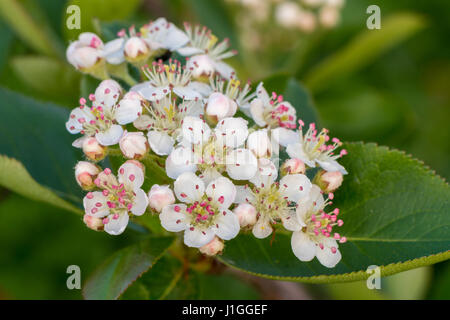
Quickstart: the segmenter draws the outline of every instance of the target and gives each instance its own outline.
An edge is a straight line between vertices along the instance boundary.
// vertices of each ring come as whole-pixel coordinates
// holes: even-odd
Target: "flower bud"
[[[341,185],[343,181],[343,176],[341,172],[337,171],[332,172],[328,172],[323,170],[320,170],[314,178],[313,182],[319,186],[325,194],[326,193],[331,193],[338,189]]]
[[[256,223],[257,217],[256,209],[251,205],[246,203],[240,203],[233,211],[236,215],[238,218],[240,226],[243,227],[252,226]]]
[[[87,227],[95,231],[99,231],[103,230],[104,225],[101,218],[96,218],[90,215],[86,214],[83,216],[83,220]]]
[[[74,67],[83,72],[88,73],[98,78],[103,78],[107,77],[107,73],[103,53],[104,46],[102,41],[96,34],[88,32],[80,33],[79,39],[71,43],[67,49],[66,54],[67,59]]]
[[[206,118],[210,124],[216,124],[221,120],[227,117],[231,117],[235,114],[237,110],[237,103],[225,95],[218,92],[213,92],[209,97],[205,107]]]
[[[86,157],[94,161],[99,161],[105,158],[105,157],[107,153],[107,149],[106,147],[99,144],[95,137],[89,137],[85,139],[84,140],[82,144],[82,149]]]
[[[272,153],[272,148],[271,141],[267,133],[267,130],[258,130],[253,132],[248,136],[247,143],[247,148],[252,151],[255,155],[255,156],[259,158],[264,157],[270,157]]]
[[[149,149],[149,145],[148,141],[143,132],[127,132],[125,131],[122,137],[119,142],[120,148],[124,156],[129,159],[141,159],[148,153]]]
[[[147,43],[142,39],[138,37],[132,37],[126,41],[124,48],[124,54],[126,58],[129,62],[139,62],[147,60],[150,54],[150,49]]]
[[[167,185],[160,186],[156,184],[152,186],[152,187],[148,194],[149,204],[150,207],[158,212],[161,212],[163,208],[174,203],[175,203],[175,198],[173,192]]]
[[[301,160],[296,158],[292,158],[287,160],[286,160],[281,167],[281,173],[282,175],[293,174],[304,174],[306,170],[304,162]]]
[[[216,236],[212,241],[205,245],[200,248],[199,247],[200,252],[206,255],[210,256],[214,256],[221,253],[222,252],[224,247],[224,243]]]
[[[100,168],[96,165],[86,161],[80,161],[76,164],[75,169],[75,175],[77,183],[85,190],[89,190],[94,189],[95,185],[94,181],[100,171]]]
[[[335,26],[336,26],[339,21],[339,9],[333,6],[326,6],[322,8],[321,9],[319,13],[319,20],[322,25],[327,28],[331,28]]]
[[[208,79],[215,71],[214,63],[208,55],[197,55],[192,57],[187,61],[187,65],[186,65],[189,70],[191,70],[192,74],[193,77],[199,79],[203,78]]]

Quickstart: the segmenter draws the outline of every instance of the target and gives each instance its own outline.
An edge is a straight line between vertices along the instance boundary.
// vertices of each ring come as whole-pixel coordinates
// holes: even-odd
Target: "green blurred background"
[[[450,176],[450,132],[448,124],[450,117],[450,42],[450,2],[439,0],[400,0],[396,1],[348,0],[343,10],[340,24],[332,30],[320,30],[311,34],[282,30],[270,22],[260,30],[269,44],[255,51],[248,49],[242,36],[242,21],[238,21],[240,7],[215,0],[127,0],[26,0],[18,2],[26,21],[32,21],[34,25],[19,25],[22,17],[12,17],[4,10],[0,16],[0,85],[41,101],[51,102],[72,109],[84,89],[86,78],[77,73],[65,62],[64,48],[80,32],[65,28],[66,8],[71,3],[81,7],[82,31],[114,28],[122,25],[141,24],[162,15],[180,26],[184,20],[208,25],[219,38],[228,37],[240,54],[231,61],[241,79],[256,81],[274,73],[294,75],[311,91],[324,126],[342,140],[374,142],[403,150],[424,162],[447,180]],[[0,299],[81,299],[80,290],[66,289],[66,267],[75,264],[80,266],[84,280],[108,255],[132,242],[138,236],[130,229],[120,238],[87,230],[80,217],[53,207],[22,198],[4,189],[0,189]],[[197,275],[194,298],[229,299],[279,298],[388,299],[450,299],[450,262],[429,267],[413,270],[383,279],[381,290],[368,290],[364,282],[333,285],[305,285],[259,279],[225,269],[219,274]],[[375,3],[381,8],[382,30],[369,32],[366,27],[366,7]],[[175,290],[171,298],[184,297]],[[217,285],[227,290],[217,292]]]

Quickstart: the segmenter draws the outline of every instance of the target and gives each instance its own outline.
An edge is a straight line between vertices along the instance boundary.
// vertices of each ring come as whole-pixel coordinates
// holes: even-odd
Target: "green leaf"
[[[80,33],[89,31],[96,32],[93,21],[96,19],[103,21],[110,21],[126,19],[130,17],[137,9],[141,2],[141,0],[130,0],[126,1],[120,0],[70,0],[67,4],[67,8],[71,5],[78,5],[81,11],[81,29],[77,30],[77,29],[70,30],[64,27],[64,31],[66,39],[75,39]]]
[[[80,214],[81,210],[62,199],[49,189],[42,186],[33,179],[22,164],[16,160],[0,155],[0,186],[4,187],[25,197],[34,200],[48,203],[60,208]]]
[[[44,25],[44,21],[37,22],[25,8],[22,2],[15,0],[2,0],[0,3],[0,14],[3,18],[21,39],[38,52],[50,56],[57,56],[61,53],[60,48],[54,37],[50,32],[49,26]]]
[[[74,68],[53,58],[42,56],[16,56],[11,61],[12,67],[18,77],[26,84],[32,88],[48,96],[65,97],[71,97],[71,101],[77,101],[78,93],[76,89],[80,80],[80,74],[75,71]]]
[[[136,299],[143,300],[158,300],[163,299],[168,296],[183,276],[183,266],[180,261],[166,254],[166,255],[162,257],[158,263],[131,285],[121,298],[127,300],[131,299],[136,300]]]
[[[360,33],[343,48],[331,56],[326,59],[314,68],[305,76],[305,85],[314,92],[324,89],[334,81],[338,79],[344,75],[348,75],[368,65],[384,53],[396,45],[409,38],[426,26],[426,24],[422,16],[412,13],[399,13],[388,17],[382,21],[382,27],[378,30],[365,30]]]
[[[33,178],[40,184],[51,189],[58,195],[76,202],[80,202],[82,193],[74,177],[74,167],[77,161],[82,158],[80,151],[71,145],[76,137],[68,133],[65,127],[65,123],[69,116],[69,110],[54,104],[39,102],[0,87],[0,106],[2,113],[0,120],[0,154],[17,159],[21,162]]]
[[[118,251],[106,260],[91,276],[85,284],[83,288],[83,296],[87,299],[118,299],[130,285],[158,261],[173,242],[174,237],[150,237],[136,244]]]
[[[344,146],[349,152],[341,161],[350,174],[345,176],[343,185],[335,194],[332,206],[340,208],[340,215],[345,222],[338,232],[347,237],[348,242],[339,246],[343,257],[336,267],[329,269],[324,267],[315,259],[310,262],[301,262],[293,255],[290,243],[290,234],[276,234],[275,239],[271,244],[271,239],[258,240],[251,235],[243,234],[227,243],[224,254],[220,259],[227,264],[250,273],[269,278],[316,283],[339,282],[359,280],[367,278],[369,274],[365,272],[370,265],[380,266],[382,276],[388,275],[450,259],[450,235],[449,231],[450,219],[450,189],[446,182],[437,176],[420,162],[407,156],[401,152],[372,144],[349,143]]]

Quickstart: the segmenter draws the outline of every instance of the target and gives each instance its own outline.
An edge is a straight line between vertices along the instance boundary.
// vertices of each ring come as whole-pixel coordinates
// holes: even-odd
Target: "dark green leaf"
[[[75,180],[73,169],[76,163],[81,157],[81,153],[71,145],[76,137],[68,133],[65,127],[65,123],[69,116],[69,110],[53,104],[39,102],[0,87],[0,107],[1,111],[0,124],[0,153],[19,160],[38,183],[53,190],[59,195],[78,202],[81,200],[81,191]]]
[[[121,250],[117,252],[110,257],[97,269],[84,286],[83,290],[83,294],[86,299],[118,299],[130,285],[157,262],[172,243],[174,239],[173,237],[152,237],[146,239],[141,242]]]

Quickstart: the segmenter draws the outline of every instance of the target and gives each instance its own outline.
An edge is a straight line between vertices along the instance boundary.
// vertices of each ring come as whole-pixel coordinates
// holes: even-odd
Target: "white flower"
[[[269,160],[265,158],[261,158],[257,174],[250,180],[254,185],[254,187],[245,186],[243,187],[238,187],[238,196],[235,203],[247,203],[255,208],[257,215],[257,220],[253,227],[252,231],[255,237],[260,238],[265,238],[271,234],[273,229],[271,225],[281,221],[285,229],[292,231],[297,231],[302,228],[296,217],[295,206],[308,195],[311,188],[311,183],[305,175],[299,174],[288,175],[282,178],[279,182],[275,182],[277,175],[277,170],[274,164]]]
[[[103,191],[88,192],[83,201],[86,214],[95,218],[101,218],[106,232],[113,235],[120,235],[125,229],[129,220],[129,213],[138,216],[143,214],[147,208],[148,202],[147,195],[141,188],[144,181],[144,174],[143,169],[132,160],[126,162],[119,168],[117,178],[112,174],[110,169],[106,169],[100,173],[95,181],[96,185]]]
[[[186,116],[199,116],[203,110],[203,105],[202,100],[197,100],[185,101],[179,104],[168,95],[160,100],[152,101],[149,106],[145,106],[143,114],[133,123],[136,128],[140,130],[148,130],[148,140],[151,148],[157,155],[168,155],[172,150],[173,146],[178,139],[181,133],[181,128],[183,120]]]
[[[189,39],[185,33],[179,29],[172,23],[168,22],[165,18],[159,18],[140,29],[143,38],[146,39],[152,50],[165,49],[172,51],[176,50],[185,45],[189,40]]]
[[[169,177],[176,178],[183,172],[196,172],[198,169],[201,173],[200,177],[207,183],[216,178],[226,171],[232,179],[243,180],[249,179],[255,174],[257,167],[257,162],[255,157],[249,150],[240,148],[244,143],[248,135],[247,121],[241,118],[226,118],[219,122],[213,131],[201,118],[189,116],[183,119],[182,132],[182,145],[174,149],[166,162],[166,170]]]
[[[103,80],[96,90],[95,95],[91,94],[89,98],[92,102],[92,106],[88,107],[85,98],[80,98],[80,106],[76,108],[71,112],[69,120],[66,123],[66,127],[69,132],[73,134],[80,133],[88,137],[93,135],[101,145],[106,146],[114,145],[118,143],[123,133],[122,125],[130,123],[137,119],[142,112],[142,106],[140,100],[125,97],[119,101],[122,91],[120,85],[113,80]]]
[[[148,153],[149,149],[149,144],[147,139],[142,132],[129,132],[125,131],[119,142],[120,149],[125,158],[132,159],[141,159]]]
[[[186,33],[189,39],[189,43],[176,51],[182,55],[191,57],[188,62],[189,66],[193,68],[195,75],[201,75],[206,70],[213,69],[223,77],[227,79],[231,77],[234,73],[234,70],[227,64],[221,60],[234,56],[237,52],[233,51],[229,51],[229,43],[228,38],[217,44],[217,38],[205,27],[195,26],[193,29],[189,24],[185,24]]]
[[[310,124],[308,131],[303,136],[302,128],[304,123],[300,120],[300,126],[297,132],[290,131],[288,134],[285,129],[281,128],[278,132],[286,132],[280,134],[279,144],[287,147],[286,150],[288,154],[291,158],[296,158],[302,160],[307,165],[312,168],[318,165],[327,171],[338,171],[343,174],[347,174],[345,168],[336,161],[338,159],[347,153],[346,149],[341,150],[339,154],[334,153],[336,149],[343,144],[336,138],[331,139],[332,143],[327,145],[327,143],[330,139],[327,129],[322,129],[318,135],[314,123]]]
[[[204,94],[209,94],[209,86],[203,83],[191,81],[191,71],[184,66],[181,66],[180,62],[174,60],[167,65],[162,63],[162,61],[157,62],[153,62],[152,67],[144,68],[143,72],[149,80],[149,81],[139,84],[130,89],[139,93],[147,100],[154,101],[163,98],[172,92],[176,95],[186,100],[202,99]]]
[[[236,188],[230,180],[224,177],[221,177],[209,183],[206,189],[202,180],[193,173],[187,172],[179,176],[174,183],[174,190],[177,198],[184,203],[169,205],[164,208],[159,216],[163,227],[170,232],[177,232],[184,231],[184,242],[187,246],[200,248],[211,242],[216,236],[223,240],[229,240],[235,237],[238,233],[240,228],[238,219],[234,213],[228,209],[235,199],[236,193]]]
[[[88,70],[94,67],[98,63],[102,60],[103,54],[103,48],[104,46],[102,41],[95,33],[85,32],[80,34],[78,39],[70,44],[66,51],[66,56],[68,61],[76,68],[80,70]]]
[[[89,190],[95,187],[94,181],[99,173],[100,171],[99,167],[96,165],[86,161],[80,161],[76,164],[75,169],[75,177],[78,184],[85,190]]]
[[[338,245],[337,240],[341,243],[346,242],[346,238],[341,236],[337,233],[333,233],[333,227],[342,225],[344,221],[336,219],[339,213],[339,209],[335,209],[330,213],[326,213],[324,209],[328,202],[323,199],[319,186],[313,185],[306,200],[302,204],[297,207],[296,214],[299,222],[303,228],[293,233],[291,240],[292,249],[297,258],[303,261],[310,261],[316,256],[321,264],[329,268],[334,267],[341,259],[341,254],[338,249]]]
[[[152,187],[148,194],[149,204],[150,207],[158,212],[161,212],[163,208],[174,203],[175,203],[175,198],[173,193],[171,189],[166,185],[160,186],[156,184],[152,186]]]
[[[250,112],[253,119],[258,126],[262,127],[277,128],[277,127],[292,128],[296,128],[296,110],[289,102],[283,101],[283,97],[281,95],[277,96],[274,92],[270,98],[261,81],[256,90],[256,97],[250,104]]]

